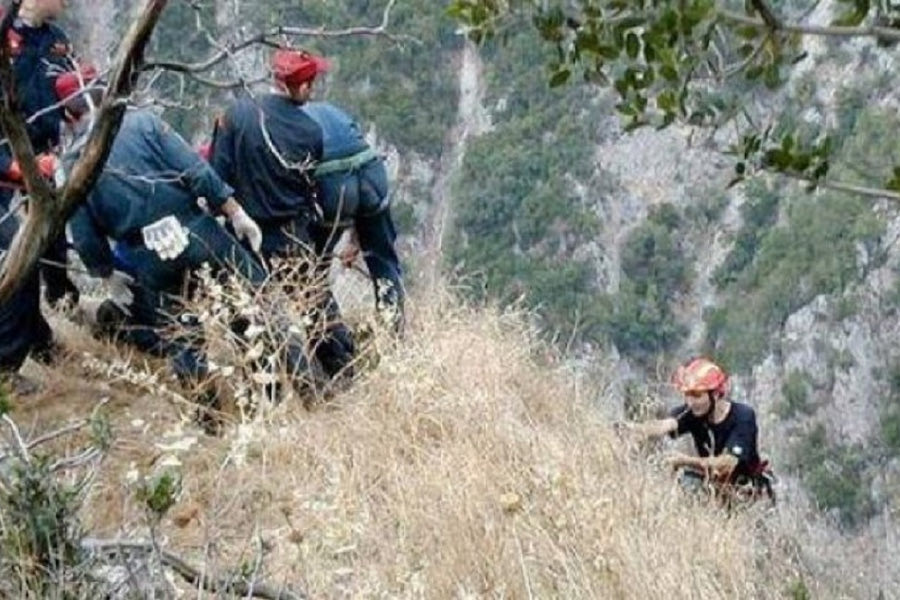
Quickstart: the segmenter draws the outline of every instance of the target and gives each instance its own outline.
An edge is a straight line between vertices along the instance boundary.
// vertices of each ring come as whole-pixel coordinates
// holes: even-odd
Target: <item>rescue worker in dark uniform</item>
[[[65,0],[25,0],[4,41],[10,50],[17,95],[31,143],[38,158],[39,171],[50,179],[56,168],[53,152],[59,141],[63,112],[58,108],[50,108],[57,102],[54,91],[54,80],[59,71],[71,69],[71,49],[66,34],[51,21],[60,16],[65,8]],[[64,267],[44,264],[27,275],[26,280],[12,297],[0,305],[0,379],[13,380],[20,393],[32,392],[35,386],[18,376],[18,370],[28,355],[45,362],[52,360],[56,348],[50,328],[40,311],[40,273],[44,277],[46,298],[54,304],[68,294],[77,303],[78,291],[67,277]],[[13,188],[22,184],[21,170],[4,139],[0,148],[0,251],[8,248],[18,228]],[[65,236],[61,236],[45,254],[44,259],[58,265],[64,265],[66,260]]]
[[[774,502],[773,478],[767,462],[761,459],[758,448],[758,429],[755,411],[749,405],[727,399],[728,376],[720,366],[705,358],[695,358],[679,368],[674,375],[674,383],[684,395],[685,404],[671,410],[667,418],[649,421],[631,426],[634,431],[649,438],[667,435],[675,437],[690,433],[698,455],[694,456],[678,452],[669,456],[665,462],[674,469],[680,471],[680,481],[683,487],[696,490],[708,483],[723,500],[730,502],[733,498],[748,499],[765,496]]]
[[[114,290],[128,287],[127,293],[113,295],[132,299],[122,309],[130,313],[122,338],[145,351],[172,359],[174,370],[181,380],[190,383],[201,382],[208,373],[202,342],[202,327],[183,308],[179,299],[192,272],[207,263],[215,275],[229,269],[254,285],[262,285],[266,278],[265,270],[239,242],[242,238],[256,252],[263,241],[260,229],[234,198],[234,192],[191,147],[150,109],[129,110],[124,117],[105,166],[86,202],[76,210],[68,224],[76,248],[90,274],[106,279]],[[300,341],[287,345],[288,365],[296,373],[307,368]],[[80,80],[74,73],[63,75],[57,85],[61,97],[71,97]],[[78,95],[65,104],[76,119],[87,113],[88,103]],[[160,329],[171,324],[174,316],[185,329],[185,335],[174,338],[160,334]],[[235,237],[219,224],[211,213],[226,215]],[[197,202],[202,196],[210,212],[203,210]],[[204,403],[215,401],[207,396]]]
[[[276,257],[301,257],[315,261],[314,246],[310,237],[310,225],[318,218],[312,167],[323,158],[322,130],[314,120],[301,110],[301,105],[309,99],[313,75],[328,68],[325,60],[305,53],[281,49],[274,53],[273,66],[275,80],[282,92],[238,99],[217,122],[213,138],[210,158],[213,168],[235,189],[247,212],[261,227],[263,234],[261,253],[266,262]],[[309,332],[314,354],[329,377],[350,373],[354,349],[352,333],[340,320],[336,305],[329,291],[319,295],[313,321],[319,321]],[[308,288],[318,271],[305,273],[303,286]]]
[[[346,260],[352,262],[357,252],[361,251],[374,287],[377,313],[394,332],[401,333],[403,326],[403,302],[405,297],[400,262],[395,249],[396,232],[390,210],[388,177],[384,161],[366,142],[358,124],[348,113],[328,102],[309,102],[303,105],[303,110],[318,123],[323,132],[323,156],[314,173],[318,188],[318,200],[323,212],[323,220],[312,225],[311,232],[318,256],[331,257],[338,237],[335,233],[350,228],[352,238],[351,249]]]

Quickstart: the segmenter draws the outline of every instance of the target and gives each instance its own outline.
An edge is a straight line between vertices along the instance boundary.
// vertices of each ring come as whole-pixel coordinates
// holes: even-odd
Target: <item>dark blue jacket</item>
[[[326,102],[309,102],[302,106],[303,111],[309,115],[322,129],[323,148],[322,161],[348,157],[370,148],[357,122],[347,113],[333,104]]]
[[[58,145],[63,114],[61,107],[49,111],[36,118],[31,118],[36,114],[57,103],[54,84],[56,76],[63,71],[74,68],[70,59],[71,47],[64,31],[52,23],[45,23],[38,27],[30,27],[20,19],[16,19],[8,33],[6,42],[13,58],[13,73],[15,78],[17,95],[24,117],[31,120],[26,126],[29,137],[36,153],[48,151]],[[6,173],[12,160],[12,152],[5,142],[0,149],[0,173]]]
[[[234,192],[191,147],[159,117],[148,109],[127,111],[112,147],[106,166],[85,203],[78,208],[69,223],[74,244],[88,270],[96,276],[108,276],[113,268],[113,258],[106,236],[116,240],[140,240],[140,229],[168,215],[176,215],[183,224],[201,212],[196,199],[205,197],[211,210],[217,211]]]
[[[321,160],[322,154],[322,131],[316,123],[302,111],[300,105],[281,95],[268,94],[253,98],[242,98],[236,101],[218,121],[213,139],[210,162],[220,176],[235,189],[237,197],[248,214],[264,227],[267,223],[285,221],[312,214],[314,189],[311,172],[305,173],[283,165],[271,148],[269,141],[289,165]]]
[[[303,110],[320,126],[323,136],[323,156],[315,175],[318,186],[318,198],[327,222],[340,222],[359,216],[370,216],[379,212],[387,206],[388,185],[386,169],[380,157],[369,147],[358,124],[347,112],[328,102],[312,102],[303,105]]]

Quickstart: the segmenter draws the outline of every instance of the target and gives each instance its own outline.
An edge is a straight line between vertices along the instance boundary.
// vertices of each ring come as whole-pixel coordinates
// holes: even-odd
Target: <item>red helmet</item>
[[[328,71],[330,67],[330,62],[324,58],[305,51],[284,48],[280,48],[273,53],[272,62],[273,73],[276,80],[285,84],[294,86],[313,80],[317,75]]]
[[[723,369],[709,359],[700,357],[692,360],[677,369],[673,377],[673,382],[682,393],[696,393],[711,392],[719,398],[725,395],[729,378]]]
[[[65,100],[77,92],[82,89],[83,85],[94,81],[98,75],[96,68],[89,64],[85,64],[78,67],[77,71],[68,71],[63,73],[56,77],[54,84],[56,96],[60,100]]]

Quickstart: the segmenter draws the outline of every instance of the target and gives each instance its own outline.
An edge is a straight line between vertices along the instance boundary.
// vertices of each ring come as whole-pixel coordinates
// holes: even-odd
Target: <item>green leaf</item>
[[[777,64],[770,64],[764,71],[764,75],[763,79],[766,86],[771,89],[777,88],[782,82],[780,71]]]
[[[588,51],[598,53],[598,49],[600,45],[598,37],[594,32],[579,32],[575,39],[574,46],[577,51]]]
[[[624,18],[616,24],[620,29],[625,30],[631,29],[645,24],[646,20],[643,16],[633,15]]]
[[[629,58],[636,59],[640,51],[640,43],[637,35],[633,32],[629,32],[626,37],[625,42],[626,52]]]
[[[755,39],[759,36],[760,32],[760,28],[750,25],[736,27],[735,31],[738,36],[743,39]]]
[[[632,85],[635,90],[644,90],[652,84],[654,77],[653,69],[648,69],[646,70],[636,70],[633,75],[632,80]]]
[[[811,156],[807,153],[801,153],[793,156],[792,166],[794,170],[801,172],[805,172],[809,167],[811,163]]]
[[[677,106],[677,99],[673,90],[666,90],[657,95],[656,104],[659,109],[666,112],[670,112],[676,110]]]
[[[462,20],[467,11],[467,9],[462,3],[457,1],[458,2],[452,2],[445,10],[445,15],[450,18],[456,20]]]
[[[643,43],[643,48],[644,58],[647,63],[654,63],[657,59],[657,53],[654,46],[648,42],[647,36],[644,36]]]
[[[826,159],[816,167],[812,175],[814,179],[820,179],[826,176],[828,172],[829,168],[829,163]]]
[[[763,67],[759,65],[754,65],[746,70],[744,74],[746,79],[749,81],[757,80],[763,72]]]
[[[677,71],[675,67],[669,64],[665,64],[660,67],[659,71],[661,76],[668,81],[673,82],[678,81],[679,76]]]
[[[550,79],[549,86],[552,88],[558,87],[566,83],[569,79],[571,75],[571,71],[567,68],[563,68],[555,72]]]
[[[892,191],[896,191],[900,192],[900,167],[895,167],[893,171],[893,177],[886,183],[885,188]]]
[[[845,12],[836,18],[831,25],[840,26],[858,26],[866,17],[870,9],[870,0],[853,0],[853,8]]]
[[[763,161],[765,166],[774,168],[779,171],[785,171],[791,166],[792,158],[790,154],[776,148],[768,150],[764,153]]]
[[[786,153],[790,153],[793,148],[794,144],[794,140],[792,135],[788,134],[783,137],[781,143],[781,150]]]
[[[634,102],[636,107],[639,112],[643,113],[646,109],[648,102],[647,96],[636,95]]]
[[[615,46],[610,45],[606,44],[599,44],[596,49],[596,52],[604,58],[607,59],[616,59],[620,56],[621,49]]]
[[[615,105],[616,110],[620,113],[627,116],[636,116],[637,112],[634,107],[631,103],[622,102]]]

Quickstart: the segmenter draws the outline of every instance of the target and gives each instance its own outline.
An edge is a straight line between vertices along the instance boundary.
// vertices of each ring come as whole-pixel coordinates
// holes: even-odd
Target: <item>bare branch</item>
[[[375,27],[353,27],[337,30],[327,30],[323,27],[315,28],[278,27],[271,35],[289,35],[328,38],[350,36],[382,36],[396,42],[401,41],[407,41],[418,44],[422,43],[418,39],[410,36],[392,34],[387,31],[389,24],[390,14],[397,0],[389,0],[384,9],[381,23]]]
[[[229,582],[225,577],[204,577],[200,571],[189,564],[182,558],[166,550],[159,550],[158,556],[162,564],[170,568],[190,584],[201,586],[207,591],[214,593],[227,591],[235,594],[272,600],[306,600],[306,595],[263,583],[254,583],[250,584],[240,581]],[[152,543],[129,540],[108,540],[87,538],[81,541],[81,547],[88,551],[109,555],[124,553],[132,553],[153,554],[155,551]]]
[[[126,101],[134,86],[143,57],[144,49],[162,12],[167,4],[167,0],[146,0],[145,6],[124,37],[116,56],[108,90],[101,104],[95,125],[92,129],[80,159],[74,165],[68,181],[57,198],[40,178],[21,118],[18,113],[8,111],[5,101],[0,116],[15,153],[21,162],[27,186],[32,197],[27,218],[19,230],[0,268],[0,302],[8,299],[38,262],[39,258],[52,239],[62,230],[68,217],[91,190],[103,167],[126,109]],[[0,52],[0,83],[5,87],[11,80],[7,48],[4,43]],[[4,92],[4,101],[10,99],[9,92]]]
[[[27,450],[31,450],[39,445],[77,431],[88,424],[87,420],[83,420],[69,425],[54,431],[40,436],[31,440],[24,446]],[[8,459],[12,454],[0,454],[0,463]]]
[[[253,45],[261,44],[273,46],[273,47],[278,45],[266,39],[271,35],[265,32],[261,32],[235,44],[230,44],[212,56],[202,61],[194,63],[186,63],[174,61],[149,61],[142,66],[142,70],[146,70],[161,69],[184,73],[197,73],[207,71],[225,60],[233,54]]]
[[[890,190],[863,186],[825,179],[815,180],[801,173],[789,171],[777,171],[776,173],[793,179],[806,182],[824,188],[873,198],[900,201],[900,193]]]
[[[27,463],[31,461],[31,457],[29,453],[27,445],[22,437],[17,425],[8,414],[2,415],[2,419],[12,431],[16,444],[21,459]]]
[[[822,36],[841,37],[873,37],[888,41],[900,41],[900,29],[880,26],[826,26],[778,22],[778,29],[783,32]],[[770,25],[764,21],[735,12],[727,10],[718,10],[717,12],[720,17],[726,20],[743,25],[747,25],[763,29],[771,29]]]
[[[9,45],[4,42],[0,46],[0,86],[3,90],[0,105],[0,125],[9,143],[14,157],[19,163],[26,189],[36,204],[47,204],[55,201],[53,192],[48,184],[39,174],[33,149],[28,136],[24,121],[20,115],[20,106],[15,78],[12,69],[12,59]],[[0,23],[0,40],[4,40],[18,13],[22,0],[14,0]]]
[[[768,5],[765,0],[750,0],[750,2],[753,7],[760,16],[769,29],[773,31],[777,30],[781,28],[781,23],[775,15],[773,10]]]
[[[381,23],[376,26],[359,26],[333,30],[323,27],[307,28],[284,26],[276,26],[264,32],[257,33],[239,42],[227,45],[207,59],[193,63],[187,63],[175,61],[148,61],[141,70],[162,69],[188,74],[204,72],[223,62],[234,54],[254,45],[280,46],[271,39],[280,36],[314,37],[327,38],[362,36],[384,37],[395,42],[409,42],[421,45],[420,40],[412,36],[393,34],[388,31],[390,23],[390,14],[397,0],[389,0],[384,9]],[[216,87],[233,87],[237,85],[219,83]]]

